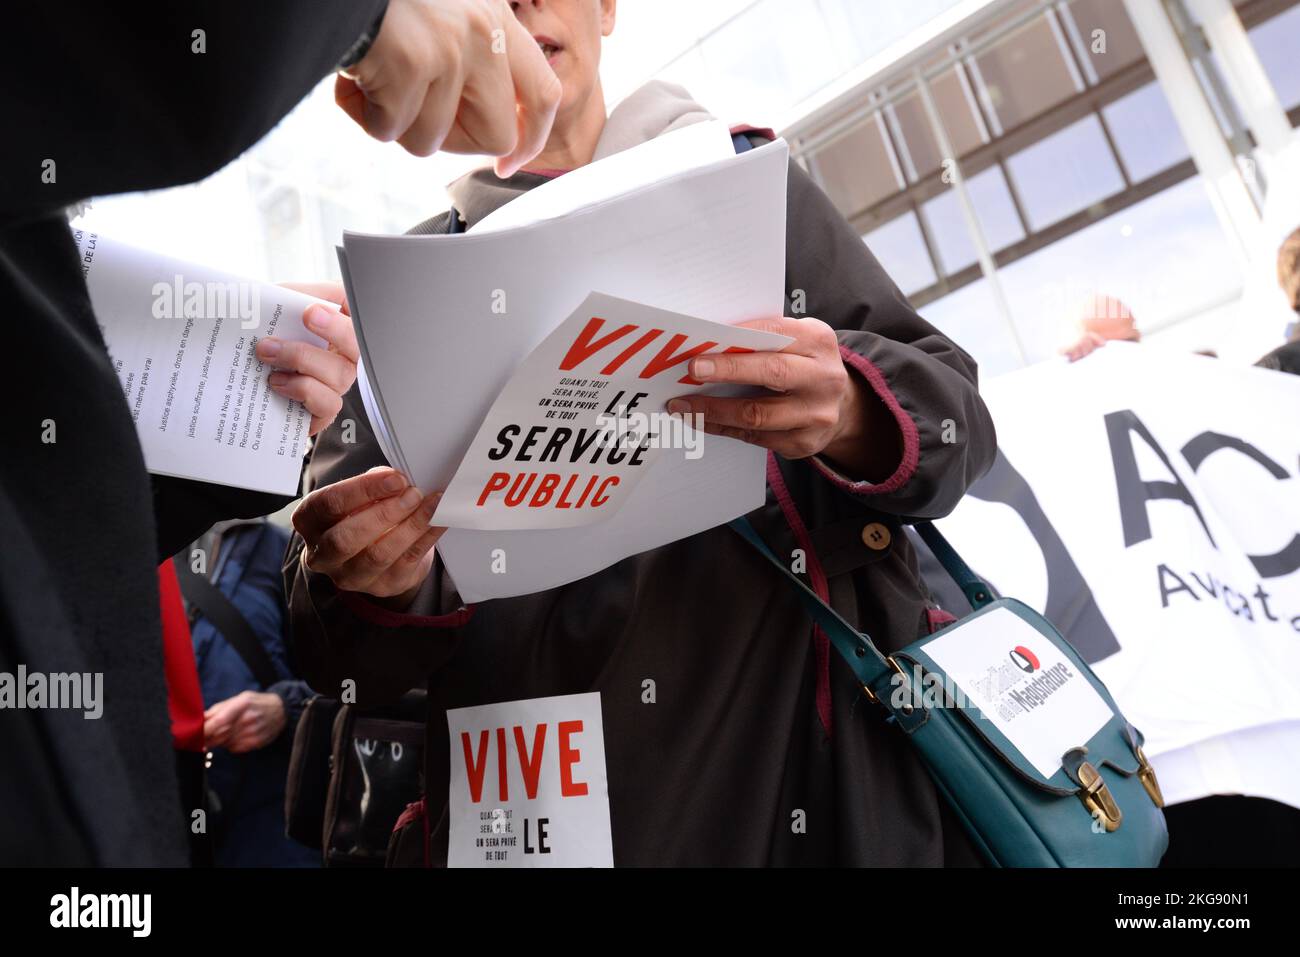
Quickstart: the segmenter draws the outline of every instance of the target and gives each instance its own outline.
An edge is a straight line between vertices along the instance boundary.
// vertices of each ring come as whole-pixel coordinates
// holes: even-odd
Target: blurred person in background
[[[221,522],[173,558],[188,617],[204,705],[203,740],[212,757],[206,776],[210,797],[208,808],[215,866],[320,866],[320,854],[285,836],[285,787],[294,730],[311,690],[298,675],[288,647],[288,618],[280,569],[290,534],[267,520]]]
[[[1284,241],[1278,250],[1277,269],[1278,282],[1292,310],[1300,320],[1300,228],[1296,228]],[[1283,344],[1260,359],[1255,365],[1293,374],[1300,374],[1300,321],[1293,320],[1286,327]]]
[[[1080,337],[1061,351],[1072,362],[1087,356],[1111,340],[1141,342],[1141,334],[1132,311],[1120,300],[1111,296],[1098,293],[1087,297],[1082,304],[1078,321],[1081,332]],[[1278,283],[1292,311],[1300,317],[1300,227],[1287,236],[1279,248],[1276,267]],[[1292,320],[1284,330],[1284,343],[1257,361],[1254,365],[1300,375],[1300,322]],[[1209,350],[1198,350],[1198,354],[1214,357],[1215,353]]]
[[[1120,300],[1112,296],[1096,293],[1086,297],[1079,311],[1078,325],[1081,329],[1081,337],[1061,351],[1072,362],[1077,361],[1112,340],[1135,342],[1141,341],[1141,334],[1137,327],[1135,318],[1130,309]]]

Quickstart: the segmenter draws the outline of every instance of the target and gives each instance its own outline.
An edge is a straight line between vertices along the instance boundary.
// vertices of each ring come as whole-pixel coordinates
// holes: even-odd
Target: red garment
[[[175,568],[169,559],[158,566],[162,626],[164,666],[174,747],[179,751],[204,751],[204,706],[188,622],[185,612]]]

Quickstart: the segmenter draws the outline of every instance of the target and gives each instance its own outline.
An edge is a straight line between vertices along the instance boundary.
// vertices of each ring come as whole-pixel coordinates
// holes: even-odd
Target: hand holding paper
[[[449,486],[433,520],[446,527],[492,529],[555,528],[591,524],[619,511],[652,463],[660,456],[708,457],[700,434],[694,433],[690,422],[670,416],[664,407],[670,397],[707,388],[687,374],[687,364],[706,355],[720,362],[733,358],[761,359],[737,354],[782,349],[792,338],[761,330],[705,321],[594,292],[524,360],[497,398]]]
[[[258,358],[276,370],[267,378],[271,389],[285,398],[303,403],[312,417],[309,434],[314,435],[333,421],[342,405],[342,397],[356,380],[359,351],[342,286],[336,283],[285,283],[283,287],[335,303],[341,310],[332,310],[323,303],[312,303],[303,311],[302,322],[309,331],[325,340],[326,347],[299,340],[266,336],[258,342],[256,352]]]
[[[423,494],[392,468],[381,467],[312,491],[300,504],[292,516],[293,525],[305,541],[304,561],[309,569],[327,575],[340,590],[365,593],[378,598],[397,598],[396,604],[404,608],[429,571],[433,558],[433,547],[445,529],[428,527],[441,493]]]
[[[355,378],[357,348],[350,322],[313,294],[324,294],[341,303],[338,286],[301,286],[295,289],[235,277],[114,241],[96,233],[74,230],[91,300],[139,436],[147,468],[153,473],[286,495],[297,492],[308,437],[332,420],[339,407],[339,396]]]
[[[789,460],[825,453],[857,475],[872,481],[882,480],[896,469],[901,455],[901,436],[884,407],[857,377],[851,377],[845,367],[834,328],[817,319],[784,317],[740,323],[739,327],[787,335],[792,343],[779,353],[702,356],[691,360],[690,374],[700,381],[758,386],[768,390],[767,394],[741,397],[683,396],[669,402],[669,411],[702,415],[706,431],[771,449]]]

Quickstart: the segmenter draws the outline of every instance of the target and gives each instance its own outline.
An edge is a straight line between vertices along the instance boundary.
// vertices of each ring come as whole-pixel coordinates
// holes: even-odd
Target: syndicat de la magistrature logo
[[[1020,670],[1031,674],[1040,669],[1041,665],[1036,655],[1029,649],[1023,646],[1016,646],[1009,654],[1010,659]]]

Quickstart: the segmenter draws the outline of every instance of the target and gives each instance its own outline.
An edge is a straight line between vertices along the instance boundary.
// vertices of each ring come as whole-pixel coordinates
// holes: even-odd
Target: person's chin
[[[583,98],[579,91],[583,89],[582,85],[575,81],[571,81],[570,77],[564,72],[557,72],[556,74],[561,83],[562,90],[560,103],[557,112],[563,114],[579,104]]]

